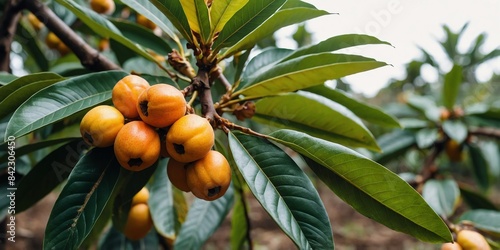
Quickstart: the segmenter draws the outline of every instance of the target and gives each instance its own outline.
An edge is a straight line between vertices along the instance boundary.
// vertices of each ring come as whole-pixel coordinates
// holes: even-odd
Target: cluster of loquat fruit
[[[441,246],[441,250],[492,250],[485,238],[479,233],[471,230],[464,229],[457,232],[456,242],[450,243],[446,243]]]
[[[112,91],[112,98],[113,106],[107,105],[99,105],[88,111],[82,119],[80,125],[80,132],[85,142],[92,146],[99,147],[106,147],[113,146],[116,159],[123,168],[132,171],[141,171],[151,166],[161,157],[170,157],[167,167],[168,176],[172,184],[179,189],[186,192],[191,192],[198,198],[211,201],[223,196],[230,185],[231,177],[231,169],[227,160],[222,154],[212,149],[215,139],[214,130],[208,120],[198,115],[187,113],[188,107],[182,92],[173,86],[162,83],[151,85],[142,77],[135,75],[128,75],[116,83]]]

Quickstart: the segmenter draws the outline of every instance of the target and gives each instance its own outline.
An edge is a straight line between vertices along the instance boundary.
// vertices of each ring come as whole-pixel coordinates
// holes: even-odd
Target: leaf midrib
[[[359,190],[366,195],[381,204],[389,210],[394,212],[394,213],[399,215],[400,217],[404,218],[413,224],[417,225],[418,227],[427,231],[441,238],[443,237],[431,231],[419,224],[411,220],[404,216],[398,211],[395,210],[388,207],[383,203],[368,194],[368,193],[361,189],[357,189]],[[283,145],[290,144],[291,144],[300,149],[308,153],[309,155],[308,157],[319,163],[323,166],[329,166],[324,161],[318,158],[312,154],[309,151],[295,143],[288,141],[284,141],[280,139],[273,137],[271,137],[272,139],[277,141],[283,144]],[[342,175],[338,174],[340,173],[335,172],[336,175],[340,176],[346,181],[352,185],[356,187],[358,187],[351,182],[351,181],[347,179]],[[339,166],[343,165],[348,162],[352,162],[350,161],[346,161],[341,164],[337,164],[333,166]],[[357,161],[357,159],[355,159],[351,161]]]
[[[277,194],[279,194],[279,199],[281,199],[283,203],[287,204],[286,205],[286,208],[295,223],[300,229],[301,235],[307,240],[305,241],[310,249],[310,245],[308,240],[304,233],[302,228],[301,226],[296,219],[289,207],[289,204],[285,202],[281,193],[279,193],[274,184],[270,181],[268,177],[262,169],[259,164],[257,164],[253,157],[248,151],[241,143],[239,139],[233,134],[232,133],[232,137],[234,137],[240,146],[244,151],[246,153],[250,156],[251,163],[252,162],[253,162],[264,175],[266,177],[268,184],[270,183],[272,187]],[[257,199],[257,200],[266,211],[267,211],[266,206],[264,206],[260,200],[261,199]],[[289,238],[293,239],[293,235],[288,235],[293,232],[289,231],[291,232],[285,232],[287,235],[292,236]],[[298,246],[299,246],[298,242],[294,243]],[[290,230],[290,228],[287,229]]]

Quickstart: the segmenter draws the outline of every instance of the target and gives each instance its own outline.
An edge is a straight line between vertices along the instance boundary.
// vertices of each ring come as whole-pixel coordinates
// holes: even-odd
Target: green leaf
[[[500,178],[500,152],[499,145],[494,141],[489,141],[483,140],[478,143],[478,145],[487,164],[486,164],[489,168],[489,173],[496,178]]]
[[[308,133],[314,136],[327,140],[358,147],[365,147],[374,150],[380,150],[373,136],[358,117],[341,105],[324,97],[308,92],[299,91],[299,92],[264,98],[256,102],[256,112],[252,119],[258,122],[274,126],[280,128],[289,128]]]
[[[294,51],[289,49],[270,47],[268,47],[263,49],[260,53],[255,56],[249,61],[247,66],[244,69],[242,76],[243,79],[249,79],[253,77],[257,77],[260,74],[270,69],[277,63],[280,58],[283,58]]]
[[[412,132],[405,130],[396,130],[383,135],[378,138],[378,143],[383,153],[375,154],[373,160],[381,164],[384,164],[396,159],[403,154],[417,142],[415,136]]]
[[[423,197],[434,210],[436,213],[445,218],[449,218],[454,213],[459,201],[460,196],[460,192],[457,184],[454,180],[450,179],[444,180],[430,180],[426,181],[423,187],[422,194]]]
[[[97,34],[103,37],[110,38],[116,41],[137,53],[139,55],[151,61],[155,61],[154,57],[147,53],[144,48],[140,45],[133,42],[124,36],[117,27],[103,16],[95,12],[88,8],[82,6],[72,0],[56,0],[56,1],[70,10],[85,24]]]
[[[286,4],[282,8],[259,26],[251,32],[248,33],[232,46],[222,53],[221,57],[224,58],[228,57],[239,51],[251,48],[261,40],[272,35],[279,29],[290,25],[299,23],[328,14],[330,14],[323,10],[319,10],[313,7],[305,7],[285,8]]]
[[[430,97],[426,96],[423,96],[411,95],[407,98],[408,106],[409,106],[424,115],[428,120],[437,122],[439,119],[440,113],[440,109],[436,104]]]
[[[248,3],[232,16],[221,31],[218,37],[213,44],[213,49],[216,53],[223,48],[232,46],[238,42],[254,30],[270,17],[283,5],[286,0],[253,0],[248,2]]]
[[[415,140],[416,138],[417,145],[420,149],[424,149],[429,147],[433,145],[434,143],[438,138],[438,129],[436,128],[423,128],[418,131],[415,135]]]
[[[346,34],[344,35],[334,36],[316,44],[311,45],[306,47],[300,48],[296,50],[288,56],[282,59],[281,62],[287,61],[296,58],[307,55],[316,54],[326,52],[330,52],[351,47],[355,46],[375,44],[382,44],[391,45],[389,42],[382,41],[375,37],[367,35],[357,34]]]
[[[470,187],[468,187],[464,185],[460,185],[459,187],[460,189],[461,195],[466,204],[472,209],[482,209],[495,210],[499,210],[485,195],[474,190]]]
[[[245,199],[243,190],[238,190],[240,192],[236,192],[237,190],[235,190],[234,199],[235,204],[232,209],[231,226],[231,232],[230,237],[231,249],[244,249],[245,243],[252,244],[247,242],[250,232],[249,217],[248,211],[247,204]]]
[[[44,243],[44,249],[77,249],[86,237],[91,231],[106,205],[115,186],[118,181],[119,171],[120,167],[114,156],[112,147],[106,148],[95,148],[87,153],[77,164],[71,173],[67,183],[64,187],[55,203],[50,215],[45,232]]]
[[[193,202],[189,210],[186,220],[182,226],[178,235],[174,243],[174,249],[200,249],[208,238],[212,235],[226,217],[233,203],[233,189],[231,185],[223,196],[214,201],[208,201],[197,199]]]
[[[421,129],[429,126],[429,122],[425,120],[417,119],[419,118],[400,118],[399,121],[403,128],[408,129]]]
[[[120,31],[122,35],[137,44],[139,44],[143,47],[148,48],[161,55],[166,55],[172,51],[172,49],[168,43],[162,38],[154,34],[151,30],[144,27],[135,23],[129,21],[125,21],[118,19],[113,19],[113,23]]]
[[[322,140],[297,131],[287,130],[280,130],[271,134],[273,140],[294,150],[306,157],[306,161],[320,179],[326,184],[342,199],[362,214],[390,228],[413,236],[420,240],[430,242],[452,242],[452,236],[447,226],[418,193],[397,175],[375,162],[354,151],[337,144]]]
[[[471,143],[472,144],[466,144],[469,151],[469,154],[474,175],[475,176],[477,185],[485,192],[491,185],[490,177],[489,172],[488,165],[482,152],[480,148],[476,145]]]
[[[210,11],[211,27],[211,33],[212,31],[211,37],[222,30],[231,17],[233,17],[241,8],[247,4],[249,0],[219,0],[212,2],[212,6]]]
[[[443,130],[446,134],[448,136],[459,144],[463,143],[467,137],[468,132],[467,127],[462,121],[456,120],[447,120],[443,122],[442,127]]]
[[[324,206],[316,190],[307,176],[293,160],[282,150],[267,140],[239,133],[235,134],[229,133],[229,144],[234,159],[239,170],[255,197],[283,231],[287,234],[300,249],[333,249],[332,229]]]
[[[7,126],[6,134],[17,137],[21,136],[47,125],[60,120],[73,114],[91,107],[103,102],[111,98],[111,91],[114,85],[128,73],[120,71],[107,71],[105,72],[93,73],[76,77],[56,83],[34,94],[15,111]]]
[[[471,210],[466,212],[460,217],[459,221],[466,221],[471,222],[473,226],[479,229],[490,232],[500,233],[500,212],[491,210],[479,209]]]
[[[143,250],[158,249],[159,243],[159,239],[155,231],[156,230],[151,230],[145,237],[139,240],[135,241],[128,240],[123,233],[122,233],[114,227],[110,227],[108,231],[107,231],[99,242],[97,249],[116,250]]]
[[[177,219],[174,203],[173,190],[171,183],[167,177],[166,166],[168,158],[160,160],[159,167],[157,168],[148,185],[150,196],[148,203],[153,221],[156,229],[159,234],[170,239],[174,239],[176,234],[175,229],[175,223]]]
[[[151,177],[155,172],[158,167],[160,161],[156,161],[153,165],[141,171],[132,171],[121,168],[120,169],[119,183],[117,184],[117,188],[113,195],[114,199],[112,211],[113,216],[112,221],[114,227],[120,230],[124,228],[127,220],[130,207],[133,196],[139,192],[146,184]]]
[[[63,143],[67,143],[74,140],[81,139],[81,137],[63,137],[65,138],[54,139],[28,144],[18,148],[16,148],[16,157],[19,157],[33,152],[38,150],[52,146]],[[7,156],[7,154],[5,154],[0,157],[0,164],[4,163],[8,161]]]
[[[66,180],[79,160],[83,151],[89,147],[80,139],[74,140],[63,145],[50,153],[34,166],[29,173],[22,178],[19,183],[17,189],[16,211],[19,212],[23,211],[29,208],[48,194],[61,183]]]
[[[16,34],[22,37],[23,50],[27,52],[32,59],[34,60],[40,71],[49,71],[49,62],[44,53],[41,45],[42,41],[37,37],[37,33],[33,29],[27,28],[28,23],[20,21],[18,26],[19,30]]]
[[[451,110],[454,107],[460,88],[462,82],[463,70],[462,66],[455,64],[449,72],[445,76],[442,93],[442,97],[443,103],[446,108]]]
[[[18,79],[18,77],[14,75],[10,74],[6,72],[0,72],[0,85],[5,85],[10,82],[14,81],[14,80]],[[0,87],[0,88],[3,87],[3,86]],[[2,93],[1,91],[0,93]],[[7,94],[9,94],[8,92]]]
[[[150,20],[154,23],[173,40],[180,45],[180,41],[178,37],[175,33],[167,24],[170,24],[170,21],[166,17],[151,1],[145,0],[122,0],[120,1],[133,9],[137,12]]]
[[[242,89],[233,93],[232,97],[240,95],[255,97],[260,97],[279,94],[280,93],[289,92],[310,87],[324,83],[325,81],[342,77],[384,66],[387,64],[372,59],[355,55],[322,53],[297,58],[278,64],[274,67],[254,78],[248,79],[242,82]]]
[[[21,86],[0,102],[0,117],[4,117],[9,114],[13,112],[25,101],[31,96],[39,90],[58,82],[63,79],[52,79],[48,80],[36,81],[32,83]]]
[[[207,43],[210,37],[211,32],[210,31],[211,26],[210,22],[211,22],[209,15],[208,7],[204,0],[195,0],[183,1],[181,0],[180,3],[188,20],[191,31],[200,35],[202,40],[197,42]]]
[[[50,80],[58,80],[63,79],[60,75],[50,72],[42,72],[38,73],[35,73],[14,79],[10,82],[8,83],[4,86],[0,87],[0,100],[3,100],[8,96],[18,89],[22,87],[37,81]]]
[[[193,43],[191,31],[188,20],[183,9],[180,0],[150,0],[150,2],[158,8],[172,23],[181,34],[189,43]]]
[[[401,126],[395,117],[384,112],[377,107],[367,104],[361,102],[357,100],[341,90],[333,89],[325,85],[318,85],[305,90],[325,97],[336,102],[345,107],[351,111],[360,118],[372,124],[383,126],[392,127],[401,127]]]

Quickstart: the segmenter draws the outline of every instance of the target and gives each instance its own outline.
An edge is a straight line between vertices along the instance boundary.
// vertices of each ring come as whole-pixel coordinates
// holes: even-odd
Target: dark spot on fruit
[[[221,186],[219,186],[209,189],[208,190],[208,197],[211,197],[216,195],[220,192],[221,188]]]
[[[128,161],[128,165],[131,167],[139,167],[143,162],[141,158],[132,158]]]
[[[84,133],[84,138],[91,144],[93,144],[94,141],[91,135],[87,132]]]
[[[148,116],[148,101],[142,101],[139,105],[142,113],[143,115]]]
[[[185,153],[184,146],[181,144],[174,144],[176,143],[173,144],[175,151],[179,154],[183,154]]]

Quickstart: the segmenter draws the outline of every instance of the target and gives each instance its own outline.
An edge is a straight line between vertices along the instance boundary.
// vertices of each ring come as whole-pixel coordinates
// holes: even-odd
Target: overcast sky
[[[500,47],[500,0],[479,0],[475,1],[465,0],[442,0],[438,1],[424,0],[417,1],[399,0],[342,0],[304,0],[320,8],[336,14],[318,18],[308,22],[308,29],[313,32],[315,41],[320,41],[332,36],[350,33],[359,33],[372,35],[391,43],[394,47],[381,45],[360,47],[347,52],[359,53],[393,65],[348,77],[347,81],[352,84],[353,90],[372,96],[392,78],[402,78],[404,74],[404,64],[420,56],[417,45],[429,51],[439,59],[443,59],[444,55],[437,42],[443,38],[442,24],[446,24],[456,33],[465,23],[470,22],[460,47],[467,48],[475,37],[482,32],[486,32],[488,36],[484,47],[488,50]],[[492,70],[500,74],[500,59],[496,59],[479,69],[481,79],[489,79]],[[426,72],[426,77],[431,80],[436,76],[430,70]],[[284,34],[291,31],[283,30]]]

